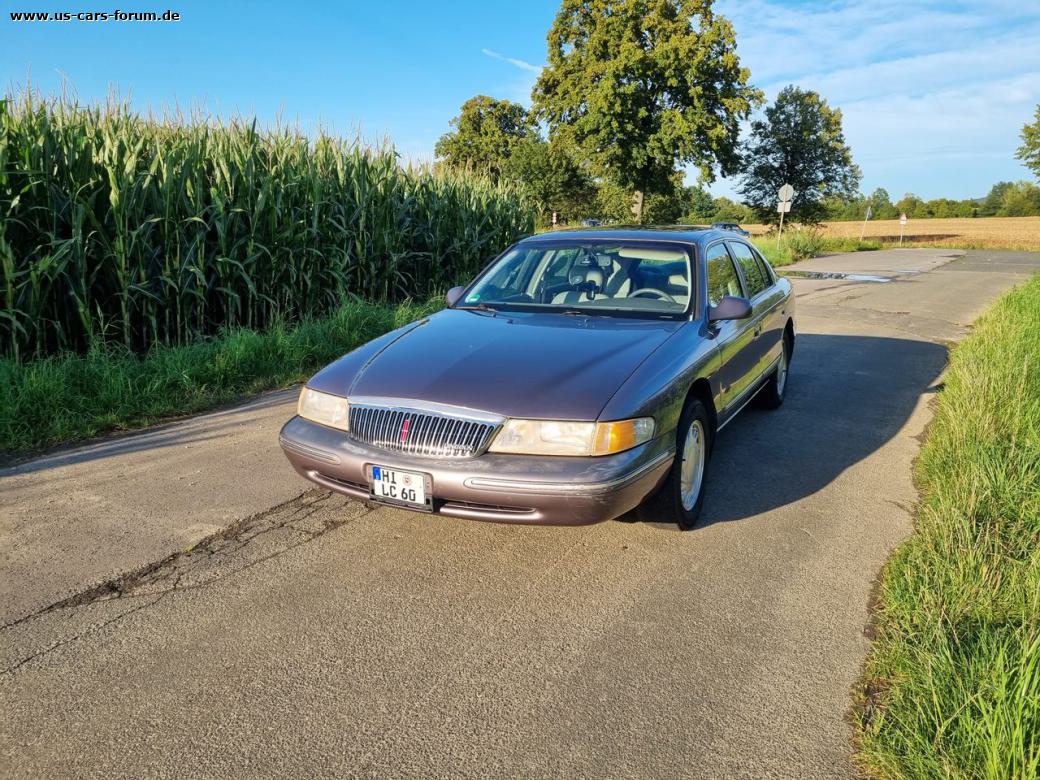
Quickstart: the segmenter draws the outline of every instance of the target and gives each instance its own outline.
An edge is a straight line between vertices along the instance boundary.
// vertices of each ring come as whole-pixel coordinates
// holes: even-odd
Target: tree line
[[[863,219],[868,205],[875,219],[891,218],[905,212],[910,218],[1040,214],[1040,188],[1029,182],[1000,182],[980,200],[921,199],[911,194],[894,203],[883,188],[868,195],[859,192],[861,173],[844,138],[841,112],[815,91],[789,85],[751,123],[748,138],[741,140],[739,129],[765,102],[763,93],[750,83],[750,71],[740,65],[733,26],[713,9],[713,0],[564,0],[548,33],[548,60],[532,91],[532,107],[480,94],[466,101],[434,148],[440,166],[477,171],[518,186],[537,210],[539,224],[573,223],[589,217],[612,222],[658,223],[724,221],[776,223],[776,191],[787,182],[796,190],[790,218],[809,225],[824,220]],[[1024,130],[1019,157],[1039,176],[1040,110],[1035,123]],[[737,177],[740,202],[710,195],[706,188],[720,176]],[[698,185],[684,186],[684,169],[690,165],[700,170]]]
[[[864,219],[868,206],[872,219],[894,219],[905,213],[909,219],[940,218],[967,218],[1001,216],[1040,216],[1040,186],[1028,181],[1011,182],[1003,181],[994,185],[985,197],[962,199],[940,198],[925,200],[909,192],[893,204],[885,188],[879,188],[869,195],[862,193],[851,199],[832,199],[824,203],[828,219],[835,221]]]
[[[852,197],[828,197],[821,200],[823,219],[829,221],[853,221],[866,219],[868,207],[871,220],[897,219],[904,213],[910,219],[1040,216],[1040,186],[1028,181],[1011,182],[1003,181],[994,185],[984,197],[963,199],[938,198],[926,200],[912,193],[907,193],[894,203],[886,188],[877,188],[870,194],[858,193]],[[714,197],[703,187],[698,185],[686,188],[682,222],[696,223],[726,221],[753,223],[758,221],[759,216],[755,209],[725,197]]]

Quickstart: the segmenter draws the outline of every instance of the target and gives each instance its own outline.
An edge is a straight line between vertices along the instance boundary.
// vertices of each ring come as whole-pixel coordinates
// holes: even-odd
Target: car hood
[[[466,407],[513,417],[580,420],[593,420],[635,369],[655,350],[683,325],[683,321],[574,316],[540,313],[492,313],[448,309],[402,332],[360,366],[350,355],[330,365],[308,383],[312,388],[340,395],[412,399]]]

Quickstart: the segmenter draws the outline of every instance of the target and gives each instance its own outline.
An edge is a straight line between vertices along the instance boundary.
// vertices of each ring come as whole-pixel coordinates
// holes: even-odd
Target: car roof
[[[731,231],[721,230],[710,227],[690,225],[669,225],[667,226],[619,226],[588,228],[560,229],[532,235],[522,240],[521,244],[561,241],[586,241],[649,240],[679,242],[691,244],[703,245],[717,238],[738,239],[743,238]]]

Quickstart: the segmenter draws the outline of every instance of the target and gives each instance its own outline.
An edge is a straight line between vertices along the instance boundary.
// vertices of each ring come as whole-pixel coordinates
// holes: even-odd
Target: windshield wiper
[[[491,313],[494,317],[500,310],[482,302],[477,304],[469,306],[462,306],[454,307],[463,310],[486,312]]]
[[[564,316],[587,316],[585,317],[594,316],[609,316],[600,312],[591,312],[587,310],[577,309],[567,309],[558,313]]]

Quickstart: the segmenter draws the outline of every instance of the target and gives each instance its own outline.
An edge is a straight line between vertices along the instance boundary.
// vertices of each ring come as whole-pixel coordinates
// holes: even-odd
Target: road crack
[[[317,539],[375,510],[371,505],[349,500],[328,491],[312,490],[294,499],[236,522],[189,548],[115,578],[110,579],[0,626],[0,634],[59,612],[74,613],[105,602],[146,600],[103,621],[92,624],[68,637],[55,638],[0,670],[0,675],[12,674],[24,664],[108,627],[141,610],[151,608],[171,594],[201,589],[258,566]]]

